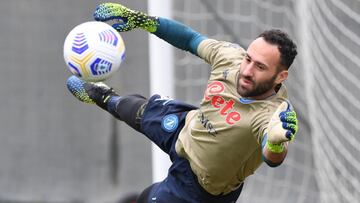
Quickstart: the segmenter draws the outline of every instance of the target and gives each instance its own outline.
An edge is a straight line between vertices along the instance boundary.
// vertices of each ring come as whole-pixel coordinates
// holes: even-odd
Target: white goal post
[[[159,94],[171,97],[174,97],[174,78],[173,69],[174,65],[173,60],[173,47],[162,40],[153,35],[149,35],[149,47],[150,79],[150,94]],[[161,151],[154,143],[152,146],[152,168],[153,182],[158,182],[162,180],[166,177],[167,171],[171,163],[168,155]],[[149,15],[166,17],[171,19],[172,11],[172,0],[148,0],[148,13]]]

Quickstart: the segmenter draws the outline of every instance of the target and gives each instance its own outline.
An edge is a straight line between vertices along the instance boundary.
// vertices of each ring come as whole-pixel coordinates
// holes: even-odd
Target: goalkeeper
[[[275,167],[281,164],[285,158],[289,141],[293,140],[297,131],[297,121],[296,114],[287,99],[287,92],[283,83],[287,78],[289,69],[297,53],[296,46],[286,33],[279,30],[269,30],[262,33],[252,42],[246,50],[235,44],[207,38],[181,23],[168,19],[149,16],[141,12],[131,10],[119,4],[109,3],[103,3],[98,6],[94,14],[95,20],[102,21],[121,19],[121,23],[116,23],[112,26],[120,32],[141,28],[157,36],[178,48],[192,53],[211,65],[211,73],[205,93],[199,108],[176,100],[156,95],[148,99],[138,95],[119,96],[109,87],[102,83],[89,83],[72,76],[67,80],[67,87],[74,96],[85,103],[95,103],[99,106],[130,126],[145,135],[169,155],[172,162],[167,178],[163,181],[152,185],[143,191],[137,202],[175,203],[179,202],[200,203],[235,203],[241,192],[245,179],[254,172],[264,162],[271,167]]]

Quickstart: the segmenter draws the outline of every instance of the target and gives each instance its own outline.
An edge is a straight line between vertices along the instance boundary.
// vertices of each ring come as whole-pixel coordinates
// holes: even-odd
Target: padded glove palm
[[[293,140],[298,129],[296,113],[295,111],[291,110],[290,105],[288,102],[283,102],[281,104],[273,115],[268,125],[267,132],[267,146],[270,151],[277,152],[279,153],[283,151],[283,145],[282,143]]]

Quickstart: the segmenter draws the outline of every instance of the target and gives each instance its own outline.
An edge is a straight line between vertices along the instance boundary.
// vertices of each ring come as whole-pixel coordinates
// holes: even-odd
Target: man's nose
[[[250,63],[246,65],[245,66],[242,72],[242,73],[244,76],[248,76],[252,77],[253,75],[253,70],[254,66],[253,63]]]

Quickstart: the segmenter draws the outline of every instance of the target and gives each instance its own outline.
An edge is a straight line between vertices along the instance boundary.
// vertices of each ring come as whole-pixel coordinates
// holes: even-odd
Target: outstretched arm
[[[200,42],[207,38],[189,27],[176,21],[164,18],[158,18],[158,20],[159,24],[157,29],[153,34],[166,41],[176,47],[183,50],[188,51],[196,55],[198,55],[197,51],[198,45],[199,47]]]
[[[111,25],[120,32],[128,31],[136,28],[140,28],[152,33],[174,46],[178,48],[192,53],[198,56],[197,50],[198,46],[202,40],[207,38],[189,27],[176,21],[164,18],[153,17],[139,11],[135,11],[128,8],[120,4],[112,3],[103,3],[98,6],[94,12],[94,16],[95,20],[102,21],[107,21],[116,19],[122,21]]]
[[[271,167],[275,167],[281,164],[285,158],[287,153],[288,145],[289,141],[293,140],[298,128],[297,123],[297,119],[295,111],[291,110],[290,104],[286,101],[281,104],[273,115],[269,123],[267,128],[267,132],[264,136],[262,141],[263,157],[264,161]]]
[[[274,151],[273,148],[269,147],[269,146],[267,143],[267,135],[266,135],[263,137],[262,146],[263,160],[271,167],[276,167],[280,165],[284,160],[287,154],[288,148],[288,143],[283,143],[280,151]]]

